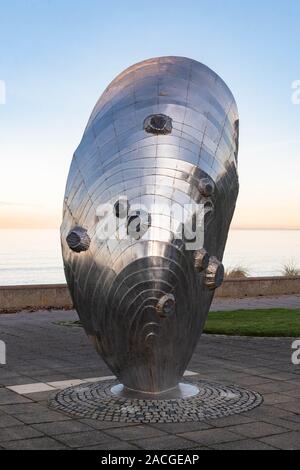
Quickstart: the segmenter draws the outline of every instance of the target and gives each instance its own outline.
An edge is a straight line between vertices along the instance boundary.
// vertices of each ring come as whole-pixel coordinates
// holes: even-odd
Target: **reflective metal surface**
[[[150,393],[164,392],[177,386],[188,364],[203,328],[216,287],[222,282],[223,273],[222,258],[238,192],[237,160],[238,148],[238,114],[234,98],[226,85],[212,70],[194,60],[178,57],[160,57],[139,63],[124,71],[107,88],[94,108],[80,144],[73,157],[66,188],[61,238],[66,277],[75,306],[85,329],[98,351],[119,380],[129,389]],[[187,239],[179,237],[183,227],[195,216],[185,209],[191,203],[201,204],[204,209],[204,242],[195,249],[191,249]],[[185,216],[184,222],[164,209],[175,204],[183,209]],[[115,220],[126,236],[116,236]],[[79,243],[81,251],[70,248],[67,239],[73,243]],[[102,213],[103,204],[111,204],[112,210]],[[108,227],[105,237],[99,235],[104,227]]]
[[[127,399],[146,399],[167,400],[180,399],[189,398],[195,396],[199,394],[199,389],[197,386],[185,383],[179,383],[176,387],[162,392],[152,393],[136,391],[125,387],[121,384],[117,384],[110,389],[111,393],[116,396]]]

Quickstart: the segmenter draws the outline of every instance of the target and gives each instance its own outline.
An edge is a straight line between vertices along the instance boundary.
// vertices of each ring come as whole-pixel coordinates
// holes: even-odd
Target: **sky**
[[[244,0],[196,0],[152,2],[147,1],[55,0],[0,0],[0,228],[52,228],[60,226],[64,189],[72,156],[80,141],[91,111],[98,98],[114,77],[127,67],[139,61],[156,56],[175,55],[190,57],[209,66],[225,80],[236,98],[240,115],[240,148],[239,159],[240,193],[232,227],[238,228],[277,228],[300,229],[300,99],[292,100],[292,84],[300,79],[300,2],[296,0]],[[4,83],[6,92],[4,105],[3,94]]]

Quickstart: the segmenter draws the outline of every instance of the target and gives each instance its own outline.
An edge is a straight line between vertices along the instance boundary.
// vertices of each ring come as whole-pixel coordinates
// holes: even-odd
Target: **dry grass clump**
[[[300,270],[296,265],[295,261],[291,260],[283,265],[281,271],[283,276],[291,277],[294,276],[300,276]]]
[[[239,265],[232,268],[228,268],[225,272],[225,278],[228,279],[232,279],[245,278],[249,276],[249,274],[248,269],[243,266]]]

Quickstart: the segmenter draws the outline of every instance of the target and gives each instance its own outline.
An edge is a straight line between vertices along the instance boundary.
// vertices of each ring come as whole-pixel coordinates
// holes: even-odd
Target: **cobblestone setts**
[[[192,382],[199,387],[199,394],[190,398],[180,399],[158,400],[127,399],[114,396],[110,391],[111,387],[118,382],[112,381],[82,384],[78,386],[73,386],[59,392],[49,403],[50,408],[78,417],[91,418],[104,421],[109,421],[135,423],[158,423],[193,422],[223,417],[248,411],[260,405],[263,400],[261,395],[256,392],[245,389],[235,385],[226,385],[198,380]]]

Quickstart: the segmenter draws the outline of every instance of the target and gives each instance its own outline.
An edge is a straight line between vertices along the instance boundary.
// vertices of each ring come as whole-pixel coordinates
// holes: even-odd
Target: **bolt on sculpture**
[[[222,258],[238,192],[237,158],[239,125],[237,108],[232,94],[220,77],[207,67],[193,60],[179,57],[162,57],[144,61],[127,69],[109,85],[94,108],[80,144],[73,157],[66,188],[61,238],[66,277],[75,306],[86,332],[105,361],[123,385],[115,387],[112,392],[123,396],[176,397],[196,394],[197,389],[179,384],[201,334],[216,288],[222,283],[224,272]]]

